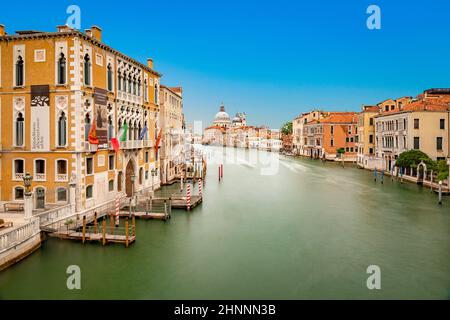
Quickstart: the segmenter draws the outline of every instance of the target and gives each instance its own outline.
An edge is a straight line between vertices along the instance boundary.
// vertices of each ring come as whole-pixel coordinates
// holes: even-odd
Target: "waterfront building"
[[[353,112],[330,112],[323,113],[320,120],[313,120],[303,125],[303,135],[305,140],[304,151],[306,155],[315,158],[330,160],[335,160],[340,157],[339,150],[345,151],[342,156],[345,161],[356,161],[357,153],[356,146],[357,134],[357,113]]]
[[[184,152],[185,148],[184,137],[182,89],[181,87],[169,87],[162,85],[160,87],[160,107],[159,118],[161,131],[161,147],[159,150],[160,172],[161,183],[166,184],[171,182],[175,179],[181,178],[185,157]]]
[[[102,42],[102,30],[95,26],[83,32],[64,26],[57,27],[57,32],[19,31],[14,34],[6,34],[4,27],[0,25],[0,125],[2,133],[0,147],[0,204],[24,202],[23,176],[28,172],[33,176],[32,187],[34,194],[34,209],[47,209],[55,205],[66,204],[69,200],[69,182],[75,186],[75,195],[76,211],[94,207],[118,197],[127,196],[159,186],[158,165],[154,147],[155,133],[158,129],[158,104],[160,74],[153,69],[153,62],[150,58],[145,65]],[[113,137],[121,138],[119,151],[115,153],[111,141]],[[117,136],[120,129],[126,133],[122,137]]]
[[[376,157],[375,150],[375,121],[374,117],[380,113],[380,106],[363,106],[361,111],[358,115],[358,136],[356,144],[357,152],[357,164],[359,167],[372,170],[376,167],[380,167],[379,163]]]
[[[302,114],[293,120],[293,146],[295,155],[309,156],[307,151],[310,150],[304,147],[307,145],[307,138],[305,134],[304,125],[314,120],[319,120],[323,116],[323,112],[320,111],[316,109],[312,111]]]
[[[408,103],[397,105],[397,107],[384,108],[380,108],[380,114],[375,116],[376,146],[376,155],[381,162],[381,169],[390,172],[394,168],[397,157],[403,152],[413,149],[421,150],[434,160],[446,160],[449,155],[449,115],[450,89],[430,89]]]

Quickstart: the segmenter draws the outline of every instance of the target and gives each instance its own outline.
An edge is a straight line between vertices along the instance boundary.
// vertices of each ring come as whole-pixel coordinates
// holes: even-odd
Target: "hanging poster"
[[[97,135],[99,142],[99,149],[108,149],[108,141],[107,137],[108,127],[108,120],[107,97],[107,91],[99,88],[94,88],[94,106],[95,104],[94,113],[94,120],[96,125]]]
[[[50,151],[50,108],[49,85],[36,85],[31,87],[31,151]]]

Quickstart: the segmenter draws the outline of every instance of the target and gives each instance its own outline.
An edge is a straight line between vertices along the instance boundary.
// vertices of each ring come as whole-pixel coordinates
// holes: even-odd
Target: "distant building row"
[[[402,152],[414,149],[422,151],[435,160],[446,160],[449,155],[450,132],[449,128],[450,114],[450,89],[429,89],[415,98],[409,97],[404,97],[397,99],[389,99],[373,106],[363,106],[361,113],[347,112],[324,112],[317,109],[303,114],[293,120],[293,150],[295,154],[310,157],[331,160],[342,157],[348,161],[355,161],[360,167],[370,169],[378,168],[387,171],[392,170],[398,157]]]
[[[205,128],[202,140],[202,143],[206,145],[216,145],[232,147],[261,149],[263,150],[278,151],[281,149],[280,130],[272,130],[265,127],[248,126],[246,122],[246,113],[237,113],[235,117],[232,120],[225,111],[224,105],[222,104],[212,123],[212,126]]]

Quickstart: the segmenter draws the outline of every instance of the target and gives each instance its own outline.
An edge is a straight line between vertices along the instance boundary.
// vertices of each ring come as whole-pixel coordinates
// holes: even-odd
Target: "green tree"
[[[293,126],[292,121],[290,121],[283,124],[283,126],[281,128],[281,133],[284,135],[288,135],[293,133]]]
[[[436,171],[437,169],[437,163],[431,159],[428,155],[423,152],[419,150],[409,150],[399,155],[395,164],[398,167],[402,167],[406,168],[411,167],[416,167],[423,161],[427,167],[427,170],[431,170]]]
[[[337,148],[337,153],[341,156],[343,154],[345,154],[345,148],[339,148],[338,150]]]
[[[449,175],[449,168],[446,161],[444,160],[439,160],[436,165],[437,171],[437,177],[438,181],[441,181],[447,179]]]

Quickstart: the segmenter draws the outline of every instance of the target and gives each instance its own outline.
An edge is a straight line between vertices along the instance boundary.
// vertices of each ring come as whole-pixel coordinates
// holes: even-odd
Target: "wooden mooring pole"
[[[112,214],[110,214],[110,233],[113,234],[114,234],[114,215]]]
[[[132,216],[132,235],[135,236],[136,234],[136,221],[134,213]]]
[[[106,217],[103,217],[102,226],[102,241],[103,247],[106,243]]]
[[[125,221],[125,244],[127,248],[129,245],[129,229],[128,229],[129,227],[128,216]]]
[[[82,233],[82,241],[83,245],[85,243],[86,229],[86,216],[83,216],[83,220]]]
[[[97,232],[97,212],[95,212],[94,215],[94,234],[98,233]]]

